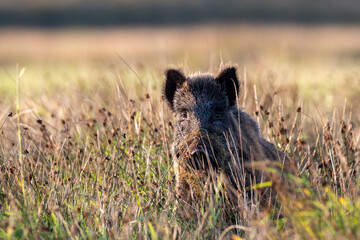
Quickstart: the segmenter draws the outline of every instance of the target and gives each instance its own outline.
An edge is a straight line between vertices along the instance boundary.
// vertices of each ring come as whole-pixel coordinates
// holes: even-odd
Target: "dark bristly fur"
[[[191,197],[191,193],[198,195],[201,191],[193,176],[208,175],[210,170],[221,171],[229,178],[234,189],[244,189],[254,183],[254,176],[257,183],[264,180],[263,170],[256,169],[249,163],[258,162],[263,163],[282,160],[285,156],[270,143],[262,138],[259,131],[258,125],[254,119],[237,107],[237,99],[239,92],[239,83],[234,66],[222,68],[217,76],[208,74],[199,74],[187,77],[180,70],[168,69],[165,74],[166,80],[164,85],[163,94],[175,115],[175,129],[173,151],[175,157],[174,163],[177,179],[177,187],[179,195],[185,198]]]

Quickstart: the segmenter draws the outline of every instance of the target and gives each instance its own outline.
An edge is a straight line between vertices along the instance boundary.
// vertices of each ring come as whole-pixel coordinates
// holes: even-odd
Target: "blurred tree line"
[[[239,22],[280,23],[284,22],[303,23],[360,23],[360,0],[271,0],[222,0],[175,0],[171,1],[163,0],[105,0],[101,1],[89,0],[55,0],[51,1],[37,0],[1,0],[0,5],[0,26],[29,26],[52,27],[83,26],[105,26],[128,25],[162,25],[203,23],[212,22],[218,23]]]

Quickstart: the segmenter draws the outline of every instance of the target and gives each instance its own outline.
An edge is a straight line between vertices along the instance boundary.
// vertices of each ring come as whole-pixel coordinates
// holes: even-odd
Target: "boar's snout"
[[[200,148],[201,149],[198,149],[191,154],[189,164],[194,170],[207,170],[211,167],[210,166],[214,169],[219,168],[215,157],[210,153]]]

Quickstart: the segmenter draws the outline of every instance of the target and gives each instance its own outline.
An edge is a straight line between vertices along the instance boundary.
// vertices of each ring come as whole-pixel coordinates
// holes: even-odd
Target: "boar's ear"
[[[165,72],[165,76],[166,78],[163,89],[163,94],[172,110],[173,108],[173,102],[175,93],[178,88],[182,86],[186,79],[185,75],[180,71],[182,70],[174,69],[167,69]]]
[[[222,69],[215,79],[221,86],[222,90],[226,92],[228,97],[229,102],[229,106],[237,105],[236,104],[236,98],[239,92],[239,82],[236,73],[236,68],[232,66],[233,67],[227,67]]]

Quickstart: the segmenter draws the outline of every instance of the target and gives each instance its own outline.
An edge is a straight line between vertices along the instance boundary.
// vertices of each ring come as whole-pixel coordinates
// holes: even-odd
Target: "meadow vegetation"
[[[1,29],[0,46],[0,238],[52,239],[56,238],[105,239],[111,238],[164,239],[279,239],[283,238],[304,239],[360,239],[360,97],[360,41],[360,32],[357,26],[291,26],[236,25],[212,27],[206,26],[177,28],[84,30],[23,30]],[[164,69],[169,66],[181,67],[186,74],[198,71],[216,73],[221,63],[237,63],[241,87],[240,106],[257,120],[263,137],[288,154],[296,172],[284,175],[289,185],[276,184],[278,192],[277,204],[265,211],[260,208],[258,199],[243,198],[247,203],[229,211],[226,200],[221,196],[222,185],[215,183],[200,186],[214,193],[205,196],[198,202],[190,205],[177,197],[171,151],[173,128],[173,116],[161,97]]]

